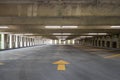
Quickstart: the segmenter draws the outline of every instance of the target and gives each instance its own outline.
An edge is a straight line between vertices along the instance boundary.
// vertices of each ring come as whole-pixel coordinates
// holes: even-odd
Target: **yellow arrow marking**
[[[65,65],[67,64],[71,64],[69,62],[62,60],[60,60],[55,62],[52,64],[57,64],[58,65],[57,70],[60,70],[65,71],[66,69]]]

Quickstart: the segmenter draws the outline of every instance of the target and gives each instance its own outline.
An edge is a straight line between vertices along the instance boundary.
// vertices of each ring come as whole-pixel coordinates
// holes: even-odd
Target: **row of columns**
[[[0,49],[8,49],[17,48],[26,47],[38,45],[42,44],[41,41],[41,39],[37,37],[38,38],[33,38],[25,36],[20,35],[8,34],[1,33],[0,36]]]
[[[75,40],[75,44],[78,44],[88,46],[92,46],[106,48],[120,48],[120,34],[115,35],[107,36],[94,37],[81,39]]]
[[[57,45],[74,45],[74,40],[63,40],[59,39],[61,40],[52,40],[52,44]]]

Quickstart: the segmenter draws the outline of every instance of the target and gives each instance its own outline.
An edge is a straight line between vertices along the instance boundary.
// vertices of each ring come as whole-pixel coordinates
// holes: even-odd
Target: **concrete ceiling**
[[[111,28],[111,26],[119,26],[120,24],[120,0],[0,0],[0,25],[3,26],[8,26],[8,28],[0,29],[1,32],[23,33],[25,34],[32,33],[31,37],[32,36],[34,35],[37,36],[42,36],[50,38],[55,39],[57,35],[53,35],[53,33],[71,33],[71,35],[65,35],[64,36],[69,36],[68,39],[71,39],[79,36],[86,35],[88,34],[86,33],[101,33],[116,34],[120,33],[120,28],[114,29]],[[45,26],[78,26],[78,28],[76,29],[46,29]],[[58,35],[61,36],[63,36],[63,35]]]

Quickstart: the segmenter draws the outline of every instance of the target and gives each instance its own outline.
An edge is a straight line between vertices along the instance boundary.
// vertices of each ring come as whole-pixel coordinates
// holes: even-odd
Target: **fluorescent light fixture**
[[[107,35],[107,33],[88,33],[88,35]]]
[[[54,29],[69,29],[78,28],[78,26],[45,26],[45,28]]]
[[[85,36],[88,38],[94,37],[92,36]]]
[[[71,35],[71,33],[62,33],[62,35]]]
[[[98,35],[107,35],[107,33],[98,33]]]
[[[57,38],[63,40],[67,38],[69,36],[56,36]]]
[[[120,26],[111,26],[111,28],[120,28]]]
[[[45,28],[55,29],[60,28],[62,27],[58,26],[45,26]]]
[[[53,35],[61,35],[61,33],[53,33]]]
[[[53,35],[71,35],[71,33],[53,33]]]
[[[23,34],[26,35],[35,35],[31,33],[29,34]]]
[[[8,28],[8,26],[0,26],[0,29],[4,29]]]
[[[62,26],[62,28],[68,28],[69,30],[69,28],[73,29],[74,28],[78,28],[78,26]]]

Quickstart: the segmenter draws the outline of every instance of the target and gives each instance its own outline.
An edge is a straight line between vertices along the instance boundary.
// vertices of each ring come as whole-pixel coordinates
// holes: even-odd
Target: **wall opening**
[[[110,45],[110,41],[107,41],[106,44],[106,45],[109,49]]]
[[[102,47],[105,47],[105,41],[102,41]]]
[[[99,41],[99,46],[101,46],[101,41]]]
[[[97,40],[95,40],[95,46],[97,46]]]
[[[112,48],[117,48],[117,42],[112,42]]]

